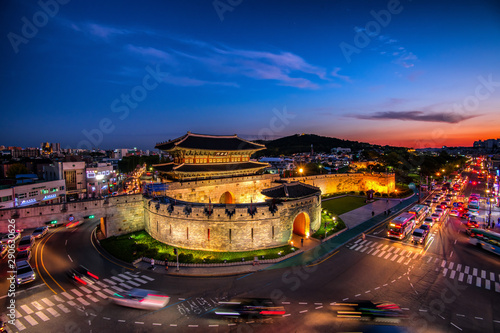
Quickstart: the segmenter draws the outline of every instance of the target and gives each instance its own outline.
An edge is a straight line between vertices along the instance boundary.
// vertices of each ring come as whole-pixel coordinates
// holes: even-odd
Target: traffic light
[[[178,253],[177,248],[174,248],[174,254],[177,255]]]
[[[85,216],[84,219],[92,219],[96,216],[94,215],[87,215],[89,216]]]

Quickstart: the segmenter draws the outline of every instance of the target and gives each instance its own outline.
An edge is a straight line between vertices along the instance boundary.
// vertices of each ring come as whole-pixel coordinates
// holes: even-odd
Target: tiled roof
[[[292,183],[286,183],[270,188],[262,190],[261,193],[266,196],[272,198],[279,198],[283,199],[307,197],[313,195],[320,194],[321,190],[317,187],[302,183],[298,182]]]
[[[170,141],[157,144],[155,148],[166,151],[176,148],[194,149],[226,151],[256,150],[260,150],[265,149],[265,146],[260,144],[254,143],[240,138],[236,135],[228,136],[222,136],[210,135],[196,134],[188,132],[186,135]]]
[[[187,164],[175,165],[174,163],[170,163],[159,165],[154,165],[154,168],[159,171],[166,172],[218,172],[242,170],[249,169],[264,168],[270,166],[266,163],[254,162],[241,162],[239,163],[217,163],[195,164]]]

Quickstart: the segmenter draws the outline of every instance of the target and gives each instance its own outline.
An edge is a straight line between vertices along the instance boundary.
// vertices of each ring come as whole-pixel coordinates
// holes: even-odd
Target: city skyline
[[[1,29],[3,34],[1,95],[5,109],[0,144],[8,146],[39,146],[41,141],[60,142],[62,148],[110,148],[133,147],[152,149],[157,142],[175,138],[186,133],[233,134],[248,138],[272,139],[299,133],[308,133],[375,144],[412,147],[471,146],[474,141],[497,137],[500,126],[497,115],[500,98],[500,45],[494,41],[500,30],[500,8],[494,1],[475,3],[471,1],[455,2],[452,8],[440,3],[402,1],[354,2],[287,2],[286,6],[276,1],[269,2],[219,1],[167,4],[155,1],[146,6],[131,2],[126,5],[116,2],[81,4],[61,0],[25,4],[9,1],[3,4]]]

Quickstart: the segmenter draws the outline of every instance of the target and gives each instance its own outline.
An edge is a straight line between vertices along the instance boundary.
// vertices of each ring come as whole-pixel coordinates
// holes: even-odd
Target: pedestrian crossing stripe
[[[495,289],[496,292],[500,292],[500,284],[496,280],[496,273],[484,270],[460,264],[443,259],[430,257],[425,261],[431,265],[434,258],[434,264],[438,265],[435,270],[437,272],[441,270],[442,276],[451,279],[456,279],[460,282],[489,290]],[[413,260],[417,259],[422,255],[418,252],[414,252],[396,247],[390,247],[381,243],[376,246],[377,242],[368,241],[363,244],[346,245],[349,249],[363,253],[370,254],[386,260],[394,261],[400,264],[407,265]],[[498,274],[498,279],[500,282],[500,274]],[[370,251],[364,253],[368,248]],[[375,249],[374,252],[370,250]]]
[[[71,308],[91,305],[88,301],[96,303],[108,299],[107,294],[112,295],[117,291],[123,292],[125,290],[117,286],[112,275],[111,279],[104,279],[92,285],[80,286],[61,293],[58,295],[53,295],[49,298],[43,298],[38,301],[20,305],[16,311],[16,316],[15,327],[18,332],[37,325],[41,322],[46,322],[53,318],[60,317],[62,313],[67,314],[71,312]],[[119,275],[128,283],[119,283],[129,288],[131,288],[128,284],[138,287],[156,279],[147,276],[128,272]]]

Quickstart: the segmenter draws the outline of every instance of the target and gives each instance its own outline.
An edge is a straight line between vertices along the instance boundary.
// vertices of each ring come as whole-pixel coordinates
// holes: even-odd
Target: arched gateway
[[[234,204],[235,202],[235,201],[234,197],[232,193],[228,191],[227,191],[223,193],[220,198],[219,203],[224,204]]]
[[[293,225],[293,233],[294,233],[301,236],[308,236],[310,231],[310,218],[308,214],[304,212],[301,212],[295,217]]]

